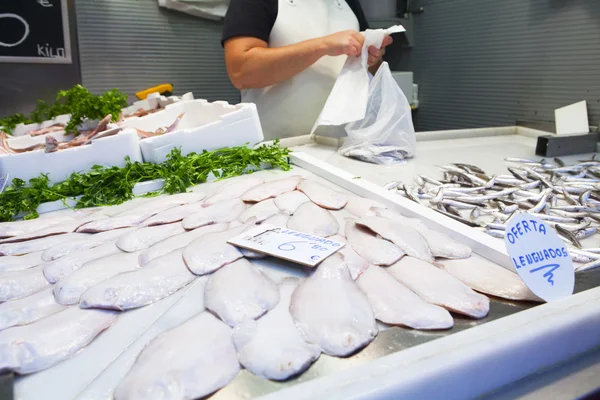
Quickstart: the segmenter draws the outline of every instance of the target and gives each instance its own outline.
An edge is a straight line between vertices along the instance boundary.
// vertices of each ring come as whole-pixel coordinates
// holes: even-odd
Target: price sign
[[[228,241],[231,245],[270,255],[311,267],[316,267],[319,263],[345,246],[345,244],[340,242],[272,225],[262,224]]]
[[[574,288],[574,270],[571,258],[564,243],[553,229],[542,220],[525,213],[514,215],[507,223],[505,238],[505,242],[509,255],[518,274],[531,291],[539,297],[547,301],[555,300],[572,295]]]
[[[8,181],[9,175],[8,173],[0,177],[0,193],[2,193]]]

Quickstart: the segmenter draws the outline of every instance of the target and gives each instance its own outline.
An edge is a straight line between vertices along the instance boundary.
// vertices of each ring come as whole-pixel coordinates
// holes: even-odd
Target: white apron
[[[242,90],[242,102],[256,103],[266,140],[305,135],[309,134],[323,107],[346,60],[346,56],[334,57],[325,56],[303,72],[288,80],[266,88]],[[359,30],[358,19],[344,0],[278,0],[278,14],[269,39],[269,48],[281,47],[347,30]],[[315,134],[338,137],[344,135],[343,127],[321,127]]]

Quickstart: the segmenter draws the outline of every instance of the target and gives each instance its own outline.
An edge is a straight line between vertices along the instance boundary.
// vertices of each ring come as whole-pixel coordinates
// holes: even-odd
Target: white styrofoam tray
[[[42,173],[48,174],[51,181],[56,182],[64,181],[72,172],[87,171],[95,165],[114,166],[125,167],[125,157],[129,156],[132,162],[142,161],[138,136],[135,130],[127,129],[116,135],[93,140],[88,145],[65,149],[50,153],[45,153],[43,149],[29,152],[13,154],[0,154],[0,175],[9,174],[9,180],[19,178],[27,181],[38,176]]]
[[[125,121],[124,126],[152,132],[161,127],[169,127],[180,114],[184,115],[176,130],[170,133],[141,140],[140,145],[144,161],[159,163],[164,161],[173,148],[180,147],[184,155],[193,152],[200,152],[204,150],[214,150],[224,147],[240,146],[247,143],[252,147],[264,139],[262,129],[255,104],[242,103],[234,105],[221,101],[211,102],[201,99],[189,101],[183,101],[166,106],[165,110],[139,118],[130,118]]]
[[[35,130],[46,128],[58,123],[67,124],[71,118],[71,114],[66,114],[62,115],[58,115],[55,119],[49,120],[44,121],[40,123],[25,124],[21,123],[16,126],[12,133],[13,136],[21,136],[25,135],[29,132]]]
[[[168,105],[182,101],[189,101],[194,99],[193,93],[189,92],[181,96],[170,96],[168,97],[162,96],[157,92],[148,95],[146,99],[134,102],[131,106],[124,108],[122,111],[124,115],[128,115],[132,114],[141,109],[146,110],[152,110],[158,107],[163,108]]]

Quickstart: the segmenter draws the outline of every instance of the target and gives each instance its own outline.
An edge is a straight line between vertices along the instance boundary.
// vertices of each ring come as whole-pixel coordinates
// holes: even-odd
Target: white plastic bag
[[[224,18],[229,5],[229,0],[158,0],[158,6],[182,12],[193,16],[213,20],[220,20]]]
[[[416,138],[412,118],[410,104],[392,76],[388,64],[384,62],[379,68],[375,76],[369,84],[368,101],[364,119],[348,123],[345,127],[348,136],[339,150],[339,154],[377,164],[392,165],[404,162],[406,158],[414,157]]]

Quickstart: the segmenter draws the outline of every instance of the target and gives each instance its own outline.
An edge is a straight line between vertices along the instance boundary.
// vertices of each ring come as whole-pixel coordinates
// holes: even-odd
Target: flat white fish
[[[57,302],[63,305],[67,305],[78,304],[82,295],[89,289],[103,281],[125,272],[134,271],[140,268],[139,263],[139,253],[119,253],[102,258],[88,263],[82,268],[62,279],[54,285],[53,290],[54,296]]]
[[[242,253],[243,257],[250,259],[262,259],[267,257],[267,254],[257,252],[247,249],[239,247],[238,246],[238,250]]]
[[[15,271],[19,271],[23,270],[43,264],[45,262],[42,258],[42,252],[37,252],[19,256],[8,256],[0,257],[0,274],[6,272]]]
[[[242,194],[241,199],[246,202],[259,202],[270,198],[274,198],[284,193],[294,191],[297,187],[302,179],[300,176],[292,176],[263,183],[249,190]]]
[[[175,207],[186,204],[199,202],[207,196],[203,193],[199,192],[188,192],[186,193],[179,193],[177,194],[160,196],[152,199],[139,205],[134,208],[130,209],[118,214],[118,216],[123,216],[137,214],[147,214],[154,215],[162,211]]]
[[[0,302],[24,298],[40,291],[51,285],[44,276],[42,266],[37,266],[21,271],[7,272],[0,275]]]
[[[344,208],[347,211],[355,216],[360,218],[372,216],[376,215],[375,209],[385,209],[384,205],[374,200],[364,198],[357,196],[348,196],[348,202]]]
[[[296,327],[289,310],[293,293],[299,282],[295,279],[287,279],[279,285],[280,300],[276,307],[258,320],[247,320],[234,329],[233,341],[238,353],[238,357],[241,364],[252,373],[258,376],[273,380],[281,381],[303,372],[315,361],[319,358],[321,351],[319,346],[307,343]]]
[[[337,221],[330,212],[318,206],[311,202],[306,202],[299,206],[297,210],[294,214],[288,221],[287,227],[290,229],[322,237],[326,237],[334,235],[338,233],[339,225]]]
[[[144,227],[131,232],[119,238],[116,242],[117,247],[124,252],[134,252],[148,248],[161,241],[170,237],[187,232],[180,223],[172,224]]]
[[[293,294],[290,307],[290,312],[298,328],[308,342],[318,345],[324,353],[334,356],[347,356],[366,345],[374,339],[378,331],[372,309],[366,296],[353,281],[347,267],[339,255],[334,254],[321,263],[313,274],[297,287]]]
[[[78,233],[67,233],[69,234],[51,236],[38,239],[35,239],[23,242],[0,244],[0,256],[17,255],[24,255],[45,250],[54,245],[68,241],[79,239],[87,236],[86,234]]]
[[[47,263],[43,265],[44,274],[47,280],[51,283],[55,283],[79,269],[83,267],[86,263],[121,252],[117,246],[112,242],[108,242],[94,248],[80,251],[72,254]]]
[[[154,212],[147,212],[143,213],[136,213],[120,215],[113,217],[90,222],[81,226],[77,230],[77,232],[86,233],[95,233],[130,227],[136,227],[156,213]]]
[[[139,257],[140,265],[143,266],[147,265],[150,261],[154,259],[177,249],[185,247],[193,241],[204,235],[210,233],[226,231],[230,225],[226,223],[222,223],[220,224],[215,224],[206,226],[174,236],[164,240],[141,252]]]
[[[196,203],[192,203],[174,207],[160,212],[146,220],[141,224],[144,226],[153,226],[158,225],[169,224],[181,221],[185,218],[201,210],[204,205],[200,202]]]
[[[428,303],[398,281],[381,267],[372,266],[363,273],[356,282],[363,292],[367,295],[376,319],[387,324],[405,326],[411,328],[424,330],[447,329],[452,327],[454,323],[453,319],[449,312],[443,308]]]
[[[403,250],[394,244],[385,240],[378,238],[369,230],[358,225],[353,221],[347,221],[345,230],[347,241],[354,251],[370,263],[375,265],[388,266],[393,264],[402,258],[406,254]]]
[[[217,204],[221,202],[241,197],[244,193],[253,188],[264,183],[264,180],[253,176],[246,176],[242,177],[231,178],[231,180],[227,182],[212,196],[206,199],[204,202],[207,206]]]
[[[421,259],[429,262],[433,262],[433,256],[428,244],[424,237],[415,229],[405,224],[379,217],[367,217],[363,219],[356,220],[356,224],[362,225],[395,244],[403,250],[407,255]]]
[[[289,220],[289,216],[288,216],[284,214],[278,214],[266,219],[263,223],[265,224],[272,225],[280,227],[287,228],[287,224]]]
[[[49,236],[60,235],[73,232],[80,226],[91,221],[89,218],[87,219],[78,219],[70,220],[38,229],[24,234],[0,240],[0,244],[5,243],[13,243],[20,242],[47,237]]]
[[[131,227],[133,228],[126,228],[113,230],[90,235],[86,235],[82,238],[65,242],[59,243],[45,250],[42,254],[43,261],[52,261],[78,251],[97,247],[104,243],[114,241],[126,234],[135,230],[137,228]]]
[[[489,313],[489,300],[486,296],[476,293],[463,283],[445,271],[417,258],[407,256],[385,270],[400,282],[428,302],[445,308],[449,310],[475,318],[483,318]]]
[[[9,370],[21,374],[28,374],[46,369],[76,354],[87,345],[104,330],[110,327],[116,321],[118,313],[101,310],[83,310],[73,306],[67,310],[60,312],[27,325],[10,328],[0,332],[0,370]]]
[[[226,242],[245,231],[248,227],[243,225],[221,232],[207,234],[191,242],[183,251],[183,258],[187,266],[191,272],[197,275],[203,275],[211,273],[226,265],[231,263],[243,257],[242,253],[234,246]]]
[[[57,303],[54,298],[52,288],[48,288],[30,296],[17,300],[10,301],[0,304],[0,331],[14,326],[25,325],[67,309],[66,307]]]
[[[284,213],[291,215],[293,215],[300,205],[311,200],[303,193],[297,190],[289,192],[285,193],[275,198],[275,205]]]
[[[276,306],[279,301],[279,292],[274,282],[244,258],[227,265],[215,272],[208,280],[205,291],[205,307],[221,318],[225,323],[233,327],[247,319],[257,319]]]
[[[361,274],[369,267],[368,261],[363,258],[348,244],[336,252],[341,255],[348,268],[353,279],[356,281]],[[342,243],[348,243],[345,237],[338,234],[329,238]]]
[[[80,301],[80,308],[100,308],[117,310],[121,311],[140,307],[151,304],[168,296],[190,283],[196,278],[186,267],[182,259],[182,250],[179,249],[155,259],[143,268],[138,270],[122,273],[105,280],[94,286],[82,295]]]
[[[185,229],[195,229],[207,225],[219,223],[227,223],[236,220],[241,213],[246,209],[246,204],[239,199],[228,200],[208,207],[203,208],[197,212],[185,218],[182,223]]]
[[[536,296],[523,282],[518,275],[479,256],[474,255],[467,259],[453,260],[446,260],[442,261],[440,267],[455,277],[474,290],[486,294],[510,300],[517,300],[543,302],[543,300]]]
[[[348,201],[345,195],[312,180],[303,180],[298,186],[298,190],[304,193],[314,203],[323,208],[337,210],[344,208]]]
[[[42,214],[39,218],[32,220],[25,220],[6,222],[0,223],[0,238],[4,238],[18,236],[50,226],[80,217],[88,214],[89,213],[82,214],[75,212],[69,210],[69,214],[59,213],[50,213],[45,216]]]
[[[259,224],[265,220],[273,216],[277,215],[280,211],[276,205],[273,199],[268,199],[255,204],[254,204],[248,208],[239,215],[238,220],[239,221],[245,224],[254,218],[255,219],[254,223]]]
[[[181,399],[191,399],[202,398],[225,386],[235,378],[240,371],[240,367],[232,341],[232,329],[207,312],[203,312],[177,327],[161,334],[155,338],[142,350],[133,366],[121,383],[117,387],[114,394],[115,400]]]

